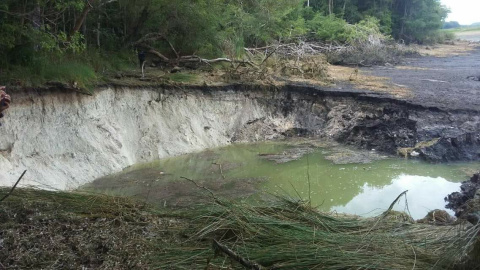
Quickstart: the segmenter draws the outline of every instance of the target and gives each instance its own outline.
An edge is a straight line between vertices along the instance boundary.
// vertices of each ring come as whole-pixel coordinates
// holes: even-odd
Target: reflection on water
[[[365,215],[373,215],[386,210],[394,199],[405,190],[409,190],[407,196],[409,209],[414,218],[421,218],[431,209],[444,209],[443,197],[452,192],[458,190],[460,181],[466,180],[468,176],[464,172],[478,167],[479,163],[459,164],[430,164],[402,159],[385,159],[366,164],[335,165],[324,157],[343,151],[338,148],[318,148],[310,146],[310,151],[304,151],[306,146],[294,146],[284,143],[260,143],[247,145],[235,145],[134,166],[118,174],[96,180],[86,188],[117,194],[145,198],[154,203],[176,205],[179,199],[183,202],[196,200],[192,194],[199,194],[198,188],[180,179],[183,177],[193,179],[220,195],[236,197],[243,195],[250,195],[258,191],[306,199],[311,197],[312,203],[324,211],[334,211]],[[268,159],[273,154],[287,155],[295,152],[298,147],[301,153],[308,153],[300,159],[284,163],[278,163]],[[259,192],[252,197],[259,199],[265,197],[265,193]],[[397,206],[397,210],[404,210],[405,202]]]
[[[460,183],[450,182],[443,178],[439,177],[435,178],[422,176],[402,174],[394,179],[391,184],[380,188],[373,187],[366,183],[362,187],[361,193],[357,195],[345,205],[334,206],[332,209],[338,212],[357,214],[364,216],[373,216],[381,214],[398,195],[404,191],[408,190],[406,203],[403,198],[394,206],[393,210],[404,211],[409,211],[414,219],[419,219],[424,217],[427,212],[436,209],[443,209],[445,204],[443,198],[452,192],[459,189]],[[374,209],[376,205],[381,209]],[[453,211],[448,212],[453,215]]]

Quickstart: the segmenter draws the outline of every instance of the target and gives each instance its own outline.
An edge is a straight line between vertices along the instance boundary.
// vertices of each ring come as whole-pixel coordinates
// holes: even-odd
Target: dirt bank
[[[132,164],[227,145],[231,143],[278,139],[295,136],[305,136],[331,140],[365,149],[439,162],[480,159],[480,94],[480,82],[468,79],[480,67],[480,50],[475,50],[470,55],[445,58],[422,57],[409,60],[408,66],[364,68],[361,72],[389,78],[382,91],[357,89],[351,84],[340,82],[332,86],[321,86],[299,82],[284,81],[280,84],[260,85],[249,84],[195,85],[146,85],[139,87],[116,84],[97,89],[92,96],[54,88],[21,90],[13,93],[14,104],[5,117],[0,132],[0,166],[4,168],[0,174],[0,185],[11,185],[24,169],[29,170],[23,184],[59,189],[74,188],[98,178],[118,171]],[[398,95],[389,92],[388,84],[408,89],[409,95]]]
[[[140,89],[116,87],[100,89],[92,96],[56,91],[37,92],[32,90],[16,94],[15,103],[4,120],[0,145],[0,166],[5,169],[0,176],[0,184],[9,186],[24,169],[29,170],[24,183],[59,189],[73,188],[114,172],[133,164],[229,144],[238,141],[244,142],[264,140],[280,139],[291,136],[306,136],[333,140],[365,149],[379,151],[395,155],[401,149],[407,149],[402,153],[434,161],[475,160],[480,159],[480,111],[446,110],[435,107],[429,107],[403,100],[367,91],[351,91],[305,85],[290,85],[281,86],[232,85],[213,87],[186,87],[179,89],[156,88]]]
[[[455,192],[447,196],[445,200],[448,204],[445,206],[448,208],[454,210],[457,217],[469,220],[473,224],[477,224],[480,220],[480,195],[479,191],[480,187],[480,173],[476,173],[469,180],[462,182],[461,188],[460,192]]]

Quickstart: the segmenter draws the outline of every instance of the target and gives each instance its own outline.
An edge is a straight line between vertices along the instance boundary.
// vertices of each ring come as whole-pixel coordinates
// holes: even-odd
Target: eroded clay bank
[[[480,113],[476,111],[446,110],[414,104],[392,98],[351,91],[334,91],[306,85],[267,86],[231,85],[219,87],[191,87],[177,88],[160,86],[148,88],[107,87],[96,90],[93,96],[57,90],[25,90],[14,92],[14,103],[2,123],[0,146],[0,185],[11,185],[25,169],[29,171],[23,180],[23,184],[63,190],[75,188],[99,177],[113,173],[133,164],[235,143],[280,139],[293,136],[307,136],[325,140],[332,140],[366,149],[383,152],[394,155],[400,154],[436,162],[480,159]]]

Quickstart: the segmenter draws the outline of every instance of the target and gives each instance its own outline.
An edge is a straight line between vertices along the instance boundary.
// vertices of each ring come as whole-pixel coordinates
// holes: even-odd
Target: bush
[[[388,63],[397,63],[402,52],[398,48],[391,38],[381,33],[379,20],[372,17],[368,17],[358,23],[353,25],[347,24],[345,27],[345,33],[344,35],[347,46],[335,51],[331,51],[327,53],[327,59],[330,63],[335,64],[360,65],[378,65]]]
[[[313,18],[313,19],[307,22],[307,26],[315,39],[323,41],[332,41],[351,44],[368,42],[373,43],[380,43],[388,38],[381,32],[379,20],[373,17],[368,17],[356,24],[349,24],[344,20],[333,16],[323,16],[317,13]]]
[[[431,33],[430,34],[425,36],[422,43],[427,44],[445,43],[448,41],[454,40],[455,38],[455,34],[452,32],[447,31],[443,31],[439,30]]]
[[[346,42],[349,38],[347,32],[348,26],[347,22],[332,15],[330,16],[324,16],[318,13],[313,17],[313,19],[307,22],[307,26],[310,31],[313,35],[313,38],[324,41],[331,41]]]
[[[379,20],[373,17],[368,17],[356,24],[352,25],[347,25],[346,29],[347,43],[351,44],[366,43],[374,43],[379,44],[386,41],[389,38],[383,34],[380,29],[380,24]]]

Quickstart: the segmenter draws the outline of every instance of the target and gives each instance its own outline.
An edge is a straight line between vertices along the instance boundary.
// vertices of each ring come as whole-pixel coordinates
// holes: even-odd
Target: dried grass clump
[[[413,147],[399,148],[397,150],[397,154],[402,156],[407,159],[408,157],[412,155],[413,152],[421,149],[426,148],[433,146],[439,142],[440,138],[436,138],[429,141],[425,141],[419,142]]]
[[[279,78],[294,79],[306,79],[320,81],[328,81],[328,64],[324,55],[317,51],[312,51],[308,44],[304,43],[293,44],[273,45],[262,48],[246,49],[245,58],[241,61],[234,62],[227,68],[226,79],[247,81],[266,80],[270,80],[274,81]]]
[[[124,269],[128,268],[143,269],[150,269],[149,261],[156,251],[152,246],[152,242],[172,241],[170,236],[164,232],[166,228],[179,225],[174,220],[163,218],[153,214],[142,204],[135,203],[131,199],[105,196],[33,190],[17,189],[9,198],[0,204],[0,226],[1,236],[0,261],[2,269]],[[5,193],[6,189],[0,192]]]
[[[412,96],[412,91],[407,86],[395,84],[391,82],[390,78],[374,76],[363,70],[356,68],[343,66],[339,66],[331,65],[329,68],[329,73],[334,82],[346,82],[352,84],[357,88],[372,91],[385,93],[400,98],[407,98]]]
[[[412,49],[416,50],[421,55],[427,56],[442,57],[446,57],[458,55],[466,55],[477,48],[479,46],[477,42],[461,41],[456,41],[449,44],[437,44],[434,46],[429,46],[411,45]]]
[[[192,208],[162,211],[128,199],[108,196],[18,189],[0,205],[0,267],[8,269],[228,269],[366,269],[372,268],[389,269],[421,269],[470,268],[465,262],[475,262],[479,250],[477,238],[480,227],[463,224],[439,226],[415,223],[405,215],[387,211],[378,217],[365,219],[353,216],[321,213],[304,202],[281,198],[267,205],[255,205],[225,201],[214,197],[213,203]]]
[[[401,62],[402,57],[415,55],[419,55],[414,49],[401,44],[381,42],[358,42],[350,46],[346,46],[341,49],[328,52],[327,57],[329,63],[343,65],[353,65],[370,66],[375,65],[396,64]]]
[[[281,200],[278,204],[269,207],[221,202],[196,218],[193,226],[188,232],[192,244],[204,241],[213,242],[216,252],[210,251],[208,246],[203,249],[172,249],[165,256],[162,268],[181,269],[240,269],[240,263],[250,269],[369,269],[373,268],[388,269],[423,269],[461,267],[464,259],[473,248],[480,226],[434,226],[426,224],[418,224],[407,218],[390,218],[390,213],[384,213],[381,217],[366,219],[348,216],[335,216],[318,212],[302,202],[296,202],[289,200]]]

